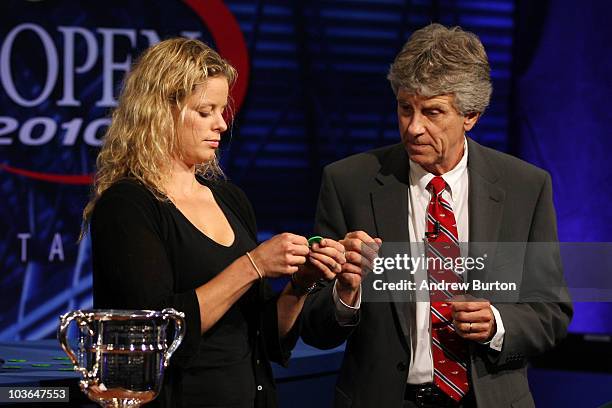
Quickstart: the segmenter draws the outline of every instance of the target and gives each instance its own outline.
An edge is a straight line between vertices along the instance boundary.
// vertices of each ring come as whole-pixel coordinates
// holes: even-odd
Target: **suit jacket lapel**
[[[384,160],[380,171],[376,177],[379,187],[372,190],[371,195],[373,215],[378,236],[388,243],[410,243],[409,232],[408,208],[409,202],[409,168],[408,157],[402,144],[398,144]],[[408,321],[415,315],[413,297],[407,298],[405,293],[398,291],[390,291],[390,300],[396,312],[400,327],[407,341],[410,337]],[[410,248],[407,244],[405,251],[409,254]],[[412,281],[412,274],[405,278]]]
[[[484,148],[472,140],[468,138],[469,200],[468,198],[470,255],[479,256],[484,251],[491,254],[495,254],[495,244],[498,240],[502,218],[505,195],[505,191],[498,183],[500,176],[496,168],[491,165],[485,156],[486,154]],[[474,274],[469,279],[485,279],[484,274]],[[483,243],[483,246],[475,246],[471,243]]]
[[[384,159],[380,171],[375,177],[379,186],[371,191],[371,196],[375,226],[378,234],[384,241],[393,242],[409,242],[408,223],[408,205],[409,171],[408,157],[402,144],[397,144]]]

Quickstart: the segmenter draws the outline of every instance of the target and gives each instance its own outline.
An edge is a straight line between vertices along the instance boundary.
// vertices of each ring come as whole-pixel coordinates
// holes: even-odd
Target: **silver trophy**
[[[164,371],[168,366],[171,357],[178,347],[185,335],[184,313],[169,308],[161,311],[137,310],[76,310],[60,316],[60,325],[58,329],[58,339],[74,366],[83,375],[79,386],[89,399],[104,407],[137,407],[153,400],[159,393],[162,385]],[[67,329],[74,319],[78,326],[78,349],[75,355],[67,340]],[[174,338],[169,348],[166,339],[169,319],[174,321]]]

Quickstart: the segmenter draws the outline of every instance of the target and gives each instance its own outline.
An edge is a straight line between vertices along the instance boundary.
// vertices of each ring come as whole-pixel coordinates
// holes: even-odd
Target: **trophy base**
[[[103,387],[93,385],[95,386],[90,386],[84,391],[89,399],[97,403],[103,407],[107,408],[138,407],[142,404],[148,403],[156,397],[157,393],[153,391],[132,391],[119,387],[117,388],[103,389]]]

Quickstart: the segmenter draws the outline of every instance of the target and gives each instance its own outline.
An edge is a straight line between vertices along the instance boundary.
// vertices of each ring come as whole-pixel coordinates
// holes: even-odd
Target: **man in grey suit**
[[[388,76],[396,96],[401,143],[352,156],[327,166],[324,171],[316,218],[317,234],[341,240],[345,248],[347,261],[334,282],[309,296],[302,315],[302,336],[305,342],[319,348],[332,348],[347,340],[345,355],[336,388],[335,407],[534,407],[527,380],[526,367],[528,359],[554,347],[565,335],[573,311],[569,301],[498,302],[474,297],[458,297],[447,303],[429,301],[406,303],[361,301],[366,265],[371,265],[382,242],[416,242],[441,236],[448,242],[557,242],[557,235],[550,176],[546,172],[518,159],[482,146],[466,136],[488,105],[491,93],[490,68],[484,48],[476,36],[457,27],[449,29],[438,24],[432,24],[414,33],[394,60]],[[540,272],[529,267],[519,268],[517,281],[530,282],[537,273],[544,273],[546,282],[564,282],[558,254],[553,250],[537,262]],[[441,321],[448,335],[445,339],[435,338]],[[443,314],[434,309],[440,304],[447,308]],[[546,292],[546,287],[536,287],[537,291]],[[446,346],[451,341],[457,348]]]

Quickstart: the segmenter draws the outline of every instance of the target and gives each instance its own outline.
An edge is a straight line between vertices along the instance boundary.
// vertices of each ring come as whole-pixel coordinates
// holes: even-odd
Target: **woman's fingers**
[[[337,242],[332,240],[325,240],[318,244],[314,244],[311,248],[311,253],[317,253],[325,255],[335,260],[337,263],[344,264],[346,261],[344,246]]]
[[[322,278],[329,281],[333,280],[336,276],[342,269],[341,265],[330,258],[316,253],[312,253],[309,257],[309,261],[323,274]]]

